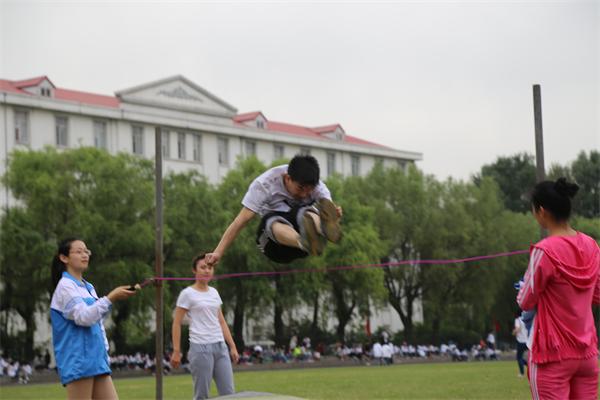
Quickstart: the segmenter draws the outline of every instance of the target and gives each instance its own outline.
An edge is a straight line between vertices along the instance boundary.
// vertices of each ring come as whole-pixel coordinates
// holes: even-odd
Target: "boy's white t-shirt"
[[[212,343],[223,342],[224,338],[221,326],[219,322],[219,312],[220,308],[223,303],[217,290],[209,286],[208,291],[202,292],[192,287],[185,288],[179,295],[176,305],[187,310],[187,314],[190,320],[189,339],[191,343],[200,344],[208,344]]]
[[[284,185],[283,176],[288,172],[288,165],[283,165],[269,169],[254,180],[249,187],[247,192],[242,200],[242,205],[261,216],[271,212],[288,212],[294,206],[302,206],[309,205],[321,198],[325,198],[331,200],[331,195],[329,189],[321,180],[316,186],[311,194],[308,198],[301,200],[295,199],[287,190]]]

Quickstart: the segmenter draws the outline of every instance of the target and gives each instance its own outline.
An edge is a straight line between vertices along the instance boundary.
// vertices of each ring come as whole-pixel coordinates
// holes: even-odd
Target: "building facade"
[[[17,149],[39,150],[47,146],[66,149],[84,146],[92,146],[104,149],[113,155],[123,151],[153,160],[155,152],[155,130],[158,126],[163,132],[161,146],[165,173],[195,170],[206,176],[210,183],[218,183],[235,165],[237,158],[253,155],[267,165],[280,158],[290,158],[299,153],[311,154],[319,161],[323,179],[337,172],[345,176],[366,174],[379,161],[385,166],[403,168],[423,158],[421,153],[394,149],[347,134],[340,124],[312,127],[269,120],[262,112],[238,113],[237,109],[183,76],[175,76],[115,92],[114,97],[56,87],[47,76],[35,78],[17,81],[0,79],[0,128],[3,132],[0,142],[0,175],[4,175],[11,152]],[[371,321],[373,329],[384,324],[393,330],[401,329],[401,321],[390,306],[389,310],[374,311]],[[3,210],[15,204],[6,186],[1,187],[0,206]],[[48,340],[48,332],[40,331],[35,341],[42,344]],[[260,339],[259,335],[250,325],[247,329],[249,339]]]
[[[164,160],[164,170],[178,172],[193,169],[206,176],[211,183],[218,183],[235,164],[238,157],[253,155],[266,164],[284,157],[289,158],[298,153],[311,153],[319,162],[324,179],[334,172],[344,175],[365,175],[378,160],[388,166],[404,166],[422,159],[421,153],[393,149],[347,134],[339,123],[318,127],[310,127],[268,120],[262,112],[238,114],[237,109],[182,76],[176,76],[116,92],[114,97],[58,88],[46,76],[20,81],[0,80],[1,109],[0,114],[0,126],[3,131],[0,152],[3,161],[0,167],[0,174],[5,173],[7,156],[15,149],[40,149],[46,146],[65,148],[93,146],[105,149],[110,153],[126,152],[153,159],[155,150],[154,131],[157,126],[163,130],[162,152]],[[10,197],[5,188],[0,198],[2,209],[10,205]]]

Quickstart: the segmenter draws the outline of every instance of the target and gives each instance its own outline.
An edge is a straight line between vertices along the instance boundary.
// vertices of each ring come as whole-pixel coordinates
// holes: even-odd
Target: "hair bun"
[[[556,181],[554,185],[554,189],[561,195],[566,197],[573,198],[579,190],[579,186],[577,184],[568,182],[565,177],[561,177]]]

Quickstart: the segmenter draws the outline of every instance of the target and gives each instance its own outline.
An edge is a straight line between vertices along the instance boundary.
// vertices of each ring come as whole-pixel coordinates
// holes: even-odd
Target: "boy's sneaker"
[[[309,214],[307,211],[302,218],[302,223],[300,231],[301,241],[300,243],[304,251],[308,252],[311,255],[322,255],[325,245],[325,241],[323,237],[319,233],[316,225],[313,218]]]
[[[317,203],[317,208],[319,211],[321,222],[321,230],[326,238],[333,243],[337,243],[341,240],[342,234],[336,207],[332,201],[325,198],[320,198]]]

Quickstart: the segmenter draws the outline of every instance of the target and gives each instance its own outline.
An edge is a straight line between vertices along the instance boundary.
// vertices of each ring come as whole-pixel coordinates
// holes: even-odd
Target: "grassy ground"
[[[498,362],[483,362],[397,365],[389,367],[350,367],[242,372],[235,375],[236,391],[259,391],[290,395],[310,399],[529,399],[530,397],[527,379],[518,379],[516,362]],[[65,399],[66,391],[58,384],[0,387],[0,399]],[[120,400],[135,399],[154,399],[154,381],[152,377],[114,380]],[[165,376],[164,385],[164,399],[190,399],[192,395],[192,381],[190,375]]]

